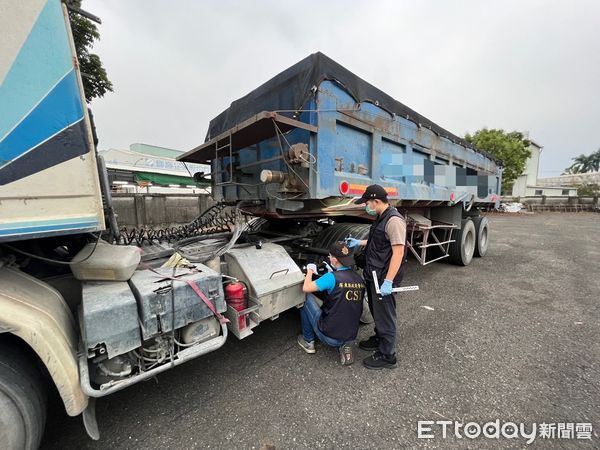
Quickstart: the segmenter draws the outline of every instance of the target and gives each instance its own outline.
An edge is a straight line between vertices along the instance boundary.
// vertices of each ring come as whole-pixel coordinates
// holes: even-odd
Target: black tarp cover
[[[456,143],[475,150],[495,160],[484,152],[476,149],[470,143],[446,130],[357,76],[321,52],[317,52],[311,55],[277,75],[245,96],[233,102],[229,108],[210,121],[206,142],[247,119],[263,111],[300,111],[314,93],[314,86],[318,87],[323,80],[331,80],[338,83],[358,102],[372,102],[387,111],[410,120],[420,126],[429,129],[439,136],[445,137]]]

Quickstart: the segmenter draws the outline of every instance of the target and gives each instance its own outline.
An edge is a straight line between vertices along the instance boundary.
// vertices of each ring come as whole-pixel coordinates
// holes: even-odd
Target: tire
[[[489,241],[489,221],[487,217],[478,217],[473,219],[476,231],[476,243],[474,251],[474,257],[484,257],[488,251]]]
[[[476,239],[475,226],[473,222],[470,218],[462,219],[462,228],[459,230],[454,230],[451,237],[456,241],[450,244],[449,253],[449,261],[453,264],[463,266],[469,265],[473,257],[476,245]]]
[[[29,359],[26,353],[10,344],[0,343],[0,448],[9,450],[16,449],[23,449],[34,450],[38,448],[43,435],[46,418],[46,411],[47,399],[43,386],[41,374],[33,360]]]
[[[367,298],[365,293],[365,297],[363,301],[363,311],[361,315],[360,322],[360,323],[365,324],[369,324],[374,323],[374,320],[370,312],[370,311]]]
[[[330,245],[337,241],[342,240],[350,235],[358,239],[366,239],[368,236],[370,224],[342,223],[337,223],[328,227],[314,238],[312,246],[317,248],[328,249]]]

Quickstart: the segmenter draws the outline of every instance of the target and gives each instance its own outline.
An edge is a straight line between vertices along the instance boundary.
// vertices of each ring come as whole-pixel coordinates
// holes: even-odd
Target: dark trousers
[[[396,352],[396,337],[397,329],[396,302],[394,294],[385,296],[380,299],[376,292],[374,282],[366,280],[368,303],[370,311],[374,319],[375,327],[375,334],[379,339],[379,351],[386,356],[393,356]]]

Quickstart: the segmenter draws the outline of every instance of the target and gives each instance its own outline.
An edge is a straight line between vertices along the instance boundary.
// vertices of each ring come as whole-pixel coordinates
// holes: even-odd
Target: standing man
[[[402,264],[404,258],[406,234],[406,223],[404,219],[395,208],[389,205],[385,189],[378,185],[370,185],[355,204],[361,204],[366,203],[366,212],[370,215],[377,217],[370,229],[368,240],[347,239],[348,246],[352,248],[365,245],[366,264],[363,273],[367,288],[368,303],[375,322],[375,335],[366,340],[359,343],[359,347],[375,353],[363,360],[363,365],[370,369],[395,368],[397,364],[396,353],[396,339],[397,329],[396,302],[392,289],[399,286],[403,276],[404,268]],[[375,270],[380,286],[380,294],[376,293],[373,276]]]
[[[315,353],[314,341],[316,336],[327,345],[339,348],[341,365],[349,365],[354,362],[353,351],[352,347],[357,336],[360,319],[362,312],[365,287],[362,277],[350,268],[354,264],[353,251],[341,240],[331,245],[329,249],[329,258],[333,271],[325,274],[313,282],[312,275],[317,272],[316,264],[308,264],[303,290],[307,295],[304,305],[300,310],[302,333],[297,339],[298,343],[303,350],[310,354]],[[319,307],[313,292],[325,292],[323,307]]]

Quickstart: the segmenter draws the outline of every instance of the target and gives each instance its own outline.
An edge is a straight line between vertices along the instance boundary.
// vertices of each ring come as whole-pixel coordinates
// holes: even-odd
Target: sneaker
[[[339,347],[340,359],[341,364],[344,365],[350,365],[354,363],[354,359],[353,348],[352,344],[347,343]]]
[[[366,368],[374,370],[380,370],[385,368],[389,369],[393,369],[397,367],[397,360],[395,356],[390,357],[382,354],[381,352],[377,351],[372,355],[368,357],[363,360],[363,364]]]
[[[316,352],[314,342],[315,341],[307,342],[304,338],[301,334],[297,336],[297,342],[299,345],[306,353],[313,354]]]
[[[359,348],[360,348],[367,351],[371,351],[373,352],[378,350],[379,346],[379,338],[376,336],[372,336],[366,340],[360,341],[359,344]]]

